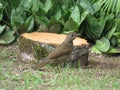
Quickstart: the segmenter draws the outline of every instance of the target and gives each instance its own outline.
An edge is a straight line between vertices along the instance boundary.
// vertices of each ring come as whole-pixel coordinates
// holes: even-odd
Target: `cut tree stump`
[[[19,59],[24,62],[26,63],[35,64],[39,62],[39,60],[42,60],[42,58],[46,57],[49,53],[55,49],[57,45],[59,45],[65,40],[66,36],[67,35],[62,34],[46,33],[39,32],[35,32],[33,33],[25,33],[20,36],[19,43]],[[88,42],[84,39],[77,37],[73,42],[74,46],[72,52],[67,58],[68,59],[63,61],[65,61],[64,64],[66,64],[72,67],[78,67],[78,65],[83,66],[87,65],[88,63],[89,46]],[[55,63],[54,61],[53,63]]]

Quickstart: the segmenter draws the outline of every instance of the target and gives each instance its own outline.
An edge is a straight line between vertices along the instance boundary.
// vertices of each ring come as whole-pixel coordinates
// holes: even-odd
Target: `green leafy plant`
[[[14,31],[11,31],[8,29],[7,28],[4,24],[4,26],[0,26],[0,44],[9,44],[14,41],[15,37],[14,35]]]
[[[116,0],[114,3],[113,0],[108,0],[110,1],[104,0],[102,3],[103,7],[100,7],[104,10],[102,11],[101,9],[102,13],[106,14],[105,15],[105,17],[104,21],[106,21],[105,26],[104,23],[102,23],[103,27],[104,25],[102,33],[100,38],[97,39],[99,39],[105,36],[107,40],[106,43],[104,40],[103,44],[107,43],[108,40],[110,44],[110,46],[108,50],[109,51],[103,51],[96,48],[94,47],[97,45],[98,45],[102,48],[101,44],[97,41],[95,45],[92,49],[94,52],[99,53],[120,53],[120,51],[118,47],[120,46],[119,43],[119,34],[118,34],[120,29],[119,24],[120,26],[119,19],[119,15],[118,11],[119,13],[120,8],[117,3],[118,3],[120,2]],[[104,7],[109,7],[109,10],[108,8],[104,9],[106,8]],[[108,2],[110,3],[111,1],[111,4],[108,4]],[[89,34],[89,35],[94,36],[94,35]],[[108,47],[106,44],[106,48],[108,48]],[[112,11],[113,9],[114,11],[114,12]],[[100,40],[101,42],[103,41],[101,40]],[[117,48],[114,47],[118,46],[117,47]],[[112,6],[109,6],[110,5]],[[119,10],[118,9],[119,7]]]

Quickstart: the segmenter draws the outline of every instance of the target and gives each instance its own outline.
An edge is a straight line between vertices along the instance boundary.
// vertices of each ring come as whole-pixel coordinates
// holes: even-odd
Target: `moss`
[[[48,53],[45,48],[41,47],[38,42],[37,44],[35,43],[33,43],[32,46],[34,49],[33,49],[34,51],[34,55],[37,60],[41,60],[40,59],[47,56],[48,54]]]
[[[45,48],[41,48],[41,52],[44,58],[45,57],[49,54],[48,53],[47,50]]]
[[[22,36],[19,41],[20,42],[19,45],[19,49],[21,52],[25,52],[30,53],[32,52],[31,44],[32,42],[30,40],[26,39],[25,40]]]
[[[45,47],[41,47],[41,46],[39,42],[35,42],[25,38],[21,36],[19,40],[19,49],[20,53],[23,52],[27,53],[28,54],[32,54],[32,56],[34,56],[36,60],[37,61],[38,61],[42,58],[47,56],[48,54],[48,53]]]

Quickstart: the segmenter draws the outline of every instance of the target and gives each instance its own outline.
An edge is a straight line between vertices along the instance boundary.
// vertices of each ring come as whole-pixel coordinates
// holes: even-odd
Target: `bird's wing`
[[[53,59],[57,59],[57,58],[71,53],[72,47],[71,45],[64,45],[62,44],[58,46],[58,48],[57,46],[55,50],[50,53],[47,57],[48,58]]]
[[[54,61],[59,57],[66,55],[70,53],[72,49],[71,45],[67,45],[66,43],[65,45],[63,44],[61,45],[58,46],[58,48],[57,46],[55,50],[50,53],[47,57],[42,60],[41,59],[41,63],[40,61],[36,66],[32,67],[34,69],[38,69],[38,70],[50,62]]]

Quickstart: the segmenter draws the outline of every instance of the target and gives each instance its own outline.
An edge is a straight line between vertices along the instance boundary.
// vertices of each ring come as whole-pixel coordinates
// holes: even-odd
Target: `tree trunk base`
[[[26,63],[33,64],[31,65],[38,63],[40,59],[41,61],[42,59],[42,58],[46,57],[49,53],[55,49],[57,45],[60,45],[64,40],[66,36],[66,35],[61,34],[45,33],[40,33],[36,32],[34,33],[26,33],[22,34],[19,40],[19,59],[24,62]],[[66,64],[70,66],[71,67],[86,66],[88,63],[89,46],[89,45],[85,39],[79,38],[78,37],[73,41],[74,45],[71,55],[68,56],[66,61],[63,57],[64,62],[65,61],[62,65],[66,65]],[[51,63],[54,64],[56,64],[56,62]],[[62,64],[61,63],[57,63],[60,64]]]

